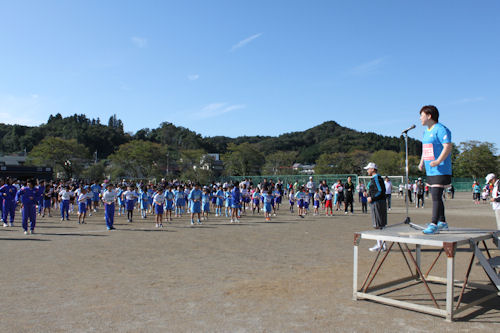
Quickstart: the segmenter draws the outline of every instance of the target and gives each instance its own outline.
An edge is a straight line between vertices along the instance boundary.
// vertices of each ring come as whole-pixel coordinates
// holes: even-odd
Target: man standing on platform
[[[376,164],[371,161],[364,169],[366,170],[371,179],[368,185],[368,193],[367,200],[370,205],[373,227],[376,229],[383,229],[387,224],[387,209],[384,183],[382,177],[378,173],[378,168]],[[377,241],[377,244],[368,250],[376,252],[381,249],[385,250],[385,243],[381,241]]]
[[[421,125],[428,127],[424,132],[422,143],[423,143],[422,155],[418,170],[422,170],[425,167],[427,177],[426,181],[429,185],[433,203],[432,216],[431,222],[423,232],[425,234],[437,234],[441,230],[448,230],[448,226],[445,216],[445,209],[443,201],[443,192],[445,188],[451,184],[452,167],[451,162],[451,152],[452,148],[451,133],[447,127],[438,122],[439,116],[439,110],[433,105],[423,106],[420,112]]]

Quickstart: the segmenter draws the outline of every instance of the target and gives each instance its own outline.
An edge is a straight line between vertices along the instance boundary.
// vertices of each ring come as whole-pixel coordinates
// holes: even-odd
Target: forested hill
[[[25,150],[29,152],[45,137],[58,137],[66,139],[73,139],[87,147],[90,153],[97,151],[100,158],[104,158],[117,150],[120,145],[133,140],[144,140],[168,145],[172,150],[200,149],[212,153],[226,153],[229,144],[251,143],[261,152],[267,154],[279,151],[294,151],[298,153],[297,162],[312,163],[323,153],[349,152],[356,150],[372,152],[380,150],[389,150],[399,152],[405,147],[402,138],[384,136],[373,133],[364,133],[341,126],[334,121],[329,121],[304,131],[286,133],[276,137],[266,136],[243,136],[232,138],[222,136],[210,137],[203,137],[195,132],[183,127],[177,126],[167,122],[161,123],[157,129],[142,129],[134,133],[124,133],[122,121],[113,115],[105,125],[98,119],[90,119],[83,115],[75,115],[63,118],[60,114],[49,117],[47,123],[35,127],[0,124],[0,152],[6,154]],[[409,145],[410,155],[419,155],[421,151],[421,145],[420,141],[409,139]]]

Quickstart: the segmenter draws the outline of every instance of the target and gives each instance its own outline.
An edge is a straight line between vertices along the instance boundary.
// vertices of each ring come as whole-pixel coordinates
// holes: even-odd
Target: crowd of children
[[[23,227],[26,234],[34,233],[37,215],[43,218],[58,211],[61,221],[69,220],[76,211],[79,224],[86,224],[86,218],[103,207],[107,229],[113,230],[115,210],[117,216],[126,216],[128,223],[132,223],[135,211],[139,212],[142,220],[154,215],[155,227],[162,228],[164,223],[188,215],[191,225],[201,224],[209,219],[210,213],[214,212],[216,217],[227,217],[230,223],[240,223],[241,216],[247,214],[257,215],[264,213],[265,222],[271,221],[272,217],[277,215],[284,197],[289,200],[290,210],[294,214],[296,207],[298,216],[302,218],[308,214],[317,215],[324,214],[330,216],[334,215],[333,206],[337,212],[343,204],[347,215],[349,204],[352,212],[352,194],[344,194],[345,187],[355,191],[350,179],[344,184],[339,180],[330,187],[323,181],[317,185],[311,180],[305,184],[294,183],[285,185],[282,181],[266,181],[255,184],[248,178],[238,183],[213,183],[202,187],[197,183],[162,180],[159,184],[121,181],[115,185],[109,182],[57,181],[49,182],[29,180],[23,183],[9,179],[0,181],[1,193],[2,222],[4,227],[13,226],[16,207],[21,207]],[[366,212],[366,189],[362,199],[363,212]],[[30,228],[26,225],[29,219],[31,223]]]
[[[59,212],[61,221],[70,220],[70,216],[76,212],[79,224],[85,224],[87,216],[103,207],[107,229],[113,230],[115,210],[117,216],[127,216],[128,223],[133,223],[135,210],[143,220],[153,215],[155,228],[164,228],[164,222],[171,223],[173,219],[188,216],[191,225],[199,225],[208,220],[211,213],[218,217],[227,217],[230,223],[240,223],[241,216],[246,214],[259,215],[263,213],[266,222],[270,222],[272,218],[278,214],[283,198],[288,199],[290,212],[303,218],[309,214],[315,216],[320,215],[333,216],[334,212],[343,210],[344,214],[353,213],[353,194],[357,190],[362,213],[368,213],[369,187],[360,182],[356,188],[350,178],[345,182],[339,180],[330,186],[324,181],[315,184],[311,177],[307,183],[301,184],[297,181],[293,183],[285,184],[281,181],[263,181],[255,185],[249,178],[237,183],[212,183],[205,186],[192,182],[170,181],[163,180],[157,184],[140,182],[128,182],[124,180],[115,185],[109,182],[59,182],[30,181],[23,183],[8,179],[0,181],[0,193],[3,227],[13,226],[16,207],[21,207],[24,233],[34,233],[37,212],[40,217],[51,216],[55,210]],[[421,180],[417,180],[416,206],[423,206],[425,188]],[[490,189],[486,186],[481,193],[483,200],[487,200]],[[386,193],[391,193],[391,182],[386,178]],[[475,184],[472,191],[477,192],[479,186]],[[29,229],[27,220],[31,221]]]

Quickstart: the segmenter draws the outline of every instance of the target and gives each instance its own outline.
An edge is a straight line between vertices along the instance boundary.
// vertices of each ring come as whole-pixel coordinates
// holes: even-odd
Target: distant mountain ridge
[[[323,153],[346,152],[361,150],[372,152],[380,150],[388,150],[400,152],[404,149],[404,143],[401,137],[384,136],[371,132],[360,132],[340,125],[334,121],[328,121],[307,130],[285,133],[278,136],[242,136],[235,138],[223,136],[203,137],[199,134],[189,129],[166,122],[161,123],[158,128],[152,129],[145,128],[133,133],[124,133],[122,121],[113,116],[108,120],[107,125],[101,123],[100,119],[90,119],[83,115],[76,115],[65,117],[58,114],[49,118],[47,123],[37,126],[9,125],[0,123],[0,152],[6,154],[24,150],[28,152],[45,137],[53,136],[68,139],[75,139],[88,148],[91,153],[97,151],[100,158],[104,158],[118,149],[119,145],[134,140],[145,140],[165,144],[176,150],[191,149],[201,149],[213,153],[225,153],[229,144],[249,143],[255,145],[261,153],[268,154],[279,151],[296,151],[298,155],[297,161],[304,163],[313,163]],[[409,138],[409,149],[410,155],[420,155],[422,142]]]

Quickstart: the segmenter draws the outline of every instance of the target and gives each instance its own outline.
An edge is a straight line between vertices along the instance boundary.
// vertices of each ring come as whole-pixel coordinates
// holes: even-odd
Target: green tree
[[[178,163],[181,172],[191,171],[192,170],[200,167],[203,157],[206,152],[201,149],[188,149],[180,151],[180,158]]]
[[[105,178],[106,170],[106,165],[105,161],[99,161],[98,163],[94,163],[90,164],[87,168],[86,167],[82,174],[85,178],[91,181],[96,180],[100,181],[104,179]]]
[[[237,145],[232,143],[228,145],[228,151],[222,158],[225,165],[225,171],[227,175],[237,176],[248,175],[258,175],[261,173],[261,169],[265,161],[264,155],[253,145],[248,143],[244,143]]]
[[[402,159],[403,159],[402,155],[394,151],[384,150],[380,150],[375,152],[371,155],[370,160],[377,164],[380,172],[385,175],[401,175],[404,173],[404,169],[402,169]]]
[[[277,151],[279,152],[272,153],[265,157],[264,174],[271,174],[275,175],[284,174],[291,174],[293,169],[292,170],[292,166],[296,159],[298,154],[294,151],[287,151],[289,152],[281,151]]]
[[[335,169],[335,165],[336,155],[338,153],[324,153],[320,155],[316,161],[316,165],[314,169],[314,170],[316,174],[333,174]]]
[[[163,177],[166,170],[167,154],[167,146],[147,141],[135,140],[121,145],[116,152],[109,156],[111,170],[113,175],[118,175],[135,178]]]
[[[453,167],[454,176],[461,177],[483,178],[486,174],[493,172],[498,173],[498,158],[496,155],[496,149],[494,143],[474,141],[468,141],[466,142],[461,142],[459,148],[461,152],[455,160],[455,164]]]
[[[64,172],[67,178],[77,176],[82,169],[85,162],[87,162],[89,157],[89,153],[87,149],[84,145],[77,143],[76,139],[65,139],[54,137],[47,137],[32,149],[28,156],[28,163],[32,165],[48,165],[52,166],[55,172]]]

